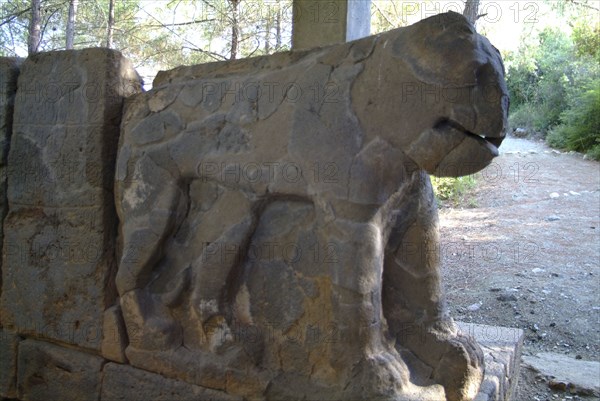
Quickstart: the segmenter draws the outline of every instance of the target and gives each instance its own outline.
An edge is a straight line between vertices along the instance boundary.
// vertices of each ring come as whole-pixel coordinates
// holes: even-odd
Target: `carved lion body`
[[[116,188],[122,250],[117,279],[123,313],[130,339],[127,355],[133,365],[205,386],[254,399],[324,398],[329,399],[434,399],[463,400],[475,397],[483,372],[481,352],[473,341],[458,334],[446,312],[439,277],[437,214],[428,174],[459,175],[478,171],[491,161],[502,138],[508,104],[500,56],[460,15],[445,14],[408,27],[342,45],[223,64],[212,64],[173,71],[152,91],[133,97],[127,105],[117,165]],[[417,381],[414,372],[428,372]]]

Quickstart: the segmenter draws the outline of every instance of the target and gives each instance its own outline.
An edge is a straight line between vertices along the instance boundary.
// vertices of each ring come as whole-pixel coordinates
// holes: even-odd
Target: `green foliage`
[[[516,60],[518,64],[509,66],[507,85],[509,90],[511,101],[511,105],[514,109],[533,101],[536,97],[537,91],[537,87],[539,80],[534,60]],[[510,63],[510,54],[507,58]]]
[[[567,149],[567,140],[564,134],[563,130],[560,129],[560,127],[556,127],[556,128],[550,131],[547,135],[546,140],[549,145],[555,148],[562,149]]]
[[[586,21],[577,23],[573,29],[572,37],[575,45],[576,51],[579,56],[583,56],[588,55],[594,58],[598,62],[600,62],[600,21],[597,20],[595,24],[590,24]]]
[[[517,53],[508,55],[507,60],[508,69],[507,82],[511,98],[511,113],[509,117],[509,124],[512,129],[520,127],[543,134],[551,146],[582,152],[589,152],[592,157],[600,152],[599,124],[600,112],[600,28],[597,19],[590,19],[588,15],[569,10],[568,24],[572,27],[571,31],[563,31],[556,28],[546,28],[536,35],[530,34]]]
[[[30,13],[30,0],[0,0],[0,56],[13,57],[17,55],[19,47],[23,47],[27,50],[28,24]]]
[[[116,0],[114,4],[113,47],[132,60],[136,68],[152,71],[174,68],[179,65],[225,60],[231,58],[234,25],[237,33],[237,58],[255,56],[289,49],[291,41],[292,0],[186,0],[168,1]],[[0,0],[0,56],[25,56],[27,51],[28,26],[31,18],[30,0]],[[99,47],[106,46],[109,20],[109,0],[80,1],[76,15],[74,48]],[[61,50],[65,48],[65,32],[69,0],[41,0],[41,38],[39,51]]]
[[[511,131],[517,128],[524,128],[530,132],[538,131],[538,127],[543,126],[543,119],[536,109],[537,106],[531,103],[525,103],[517,107],[513,107],[511,103],[511,109],[509,117],[509,128]]]
[[[566,91],[573,79],[573,68],[570,62],[573,58],[573,46],[568,36],[557,29],[546,28],[539,35],[535,49],[529,49],[515,58],[508,71],[508,85],[514,109],[521,112],[517,114],[517,120],[513,117],[511,121],[512,126],[521,121],[525,118],[527,122],[527,127],[544,133],[551,127],[559,123],[560,112],[566,108]]]
[[[591,159],[595,160],[600,161],[600,144],[597,144],[588,151],[587,154]]]
[[[600,78],[591,82],[590,86],[584,92],[575,94],[569,97],[569,107],[561,113],[561,124],[551,130],[548,136],[548,143],[552,146],[580,152],[589,152],[589,155],[597,160],[600,160]]]
[[[476,207],[474,200],[464,199],[468,192],[476,186],[476,181],[475,176],[470,175],[456,178],[450,177],[432,177],[432,184],[436,198],[439,201],[446,202],[453,206],[457,206],[465,203],[469,207]]]

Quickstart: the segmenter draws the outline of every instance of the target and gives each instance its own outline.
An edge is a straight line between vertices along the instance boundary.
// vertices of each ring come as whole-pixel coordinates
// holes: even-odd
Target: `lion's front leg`
[[[483,376],[483,357],[482,352],[474,340],[459,333],[448,315],[442,288],[440,275],[438,219],[432,188],[429,178],[423,174],[418,177],[418,200],[408,205],[400,205],[399,213],[410,218],[401,219],[392,230],[390,237],[397,240],[389,242],[385,257],[383,279],[383,308],[390,333],[396,340],[396,344],[411,351],[422,361],[431,367],[433,379],[444,386],[448,401],[463,401],[473,399],[476,395]],[[409,206],[406,211],[402,206]]]

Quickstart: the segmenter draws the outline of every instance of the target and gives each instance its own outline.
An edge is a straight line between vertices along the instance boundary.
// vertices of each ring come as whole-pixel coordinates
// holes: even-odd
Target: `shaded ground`
[[[541,143],[522,139],[508,138],[501,148],[501,155],[485,170],[476,175],[477,184],[462,204],[476,205],[468,209],[453,209],[440,207],[441,253],[445,285],[451,312],[454,318],[461,321],[522,328],[525,333],[524,355],[543,351],[562,353],[578,359],[599,361],[600,354],[600,163],[583,159],[579,154],[558,153]],[[546,382],[522,366],[516,401],[593,399],[549,389]]]

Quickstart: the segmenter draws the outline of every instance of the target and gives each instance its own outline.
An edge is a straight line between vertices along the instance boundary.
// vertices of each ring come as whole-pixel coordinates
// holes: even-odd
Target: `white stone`
[[[553,353],[540,353],[534,356],[523,356],[523,362],[532,369],[550,378],[555,382],[561,382],[566,384],[568,389],[574,392],[584,394],[593,394],[595,397],[600,395],[600,362],[579,360],[561,354]]]

